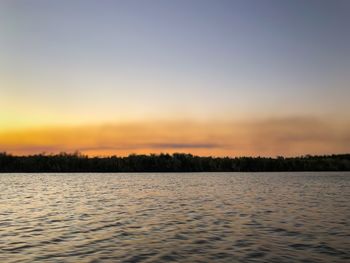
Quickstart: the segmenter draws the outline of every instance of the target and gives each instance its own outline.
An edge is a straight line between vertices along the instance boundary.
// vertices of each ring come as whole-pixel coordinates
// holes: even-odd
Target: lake
[[[0,174],[0,262],[204,262],[350,262],[350,173],[344,172],[309,173],[225,173],[107,174]]]

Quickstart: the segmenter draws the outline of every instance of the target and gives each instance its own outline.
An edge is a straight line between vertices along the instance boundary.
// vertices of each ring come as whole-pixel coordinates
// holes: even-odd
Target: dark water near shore
[[[197,174],[0,174],[0,262],[203,262],[350,262],[350,173],[201,173]]]

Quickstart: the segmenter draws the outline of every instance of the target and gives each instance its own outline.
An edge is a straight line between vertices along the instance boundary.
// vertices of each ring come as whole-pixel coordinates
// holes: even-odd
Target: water
[[[190,174],[0,174],[0,262],[212,262],[350,262],[350,173],[196,173]]]

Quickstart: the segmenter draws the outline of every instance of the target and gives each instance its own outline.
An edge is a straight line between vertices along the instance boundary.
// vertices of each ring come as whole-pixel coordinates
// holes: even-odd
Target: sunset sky
[[[187,152],[199,155],[227,156],[260,155],[264,156],[344,153],[350,150],[350,0],[292,0],[288,1],[270,0],[148,0],[97,0],[93,1],[2,0],[0,4],[0,150],[15,154],[51,153],[80,151],[90,155],[127,155],[131,153]]]

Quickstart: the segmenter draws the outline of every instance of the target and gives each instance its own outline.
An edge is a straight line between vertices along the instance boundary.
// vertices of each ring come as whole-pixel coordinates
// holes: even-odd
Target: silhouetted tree
[[[40,154],[25,156],[14,156],[4,152],[0,154],[0,172],[235,172],[282,171],[350,171],[350,154],[345,154],[322,156],[305,156],[289,158],[279,157],[275,158],[255,157],[239,157],[233,158],[225,157],[221,158],[215,157],[201,157],[183,153],[163,154],[137,155],[133,154],[126,157],[119,157],[115,156],[105,157],[89,157],[77,152],[72,154],[64,153],[53,155]]]

